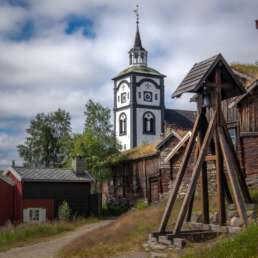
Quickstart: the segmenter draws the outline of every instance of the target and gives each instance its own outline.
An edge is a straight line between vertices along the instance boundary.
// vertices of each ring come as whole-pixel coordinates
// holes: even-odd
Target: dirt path
[[[11,249],[8,251],[0,253],[0,258],[53,258],[58,252],[61,249],[66,245],[76,238],[97,228],[102,227],[112,222],[110,221],[112,220],[108,220],[102,222],[91,224],[86,225],[72,231],[64,234],[61,236],[56,236],[45,241],[35,244]]]

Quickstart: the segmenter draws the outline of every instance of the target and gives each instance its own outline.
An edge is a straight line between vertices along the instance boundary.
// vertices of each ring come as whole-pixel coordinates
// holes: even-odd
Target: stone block
[[[230,221],[230,225],[234,227],[239,227],[243,225],[242,219],[238,218],[240,217],[235,217],[235,216],[231,218]]]
[[[160,237],[159,235],[158,242],[162,244],[169,245],[169,246],[172,245],[172,240],[168,239],[167,235],[161,235]]]
[[[241,227],[236,227],[228,226],[228,233],[233,234],[237,234],[241,232]]]
[[[186,246],[186,242],[185,239],[179,238],[174,238],[173,241],[173,246],[178,249],[182,249]]]

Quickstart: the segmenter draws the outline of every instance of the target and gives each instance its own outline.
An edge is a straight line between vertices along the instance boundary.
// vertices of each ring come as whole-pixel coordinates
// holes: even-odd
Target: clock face
[[[152,92],[148,91],[144,91],[144,101],[148,102],[152,102]]]

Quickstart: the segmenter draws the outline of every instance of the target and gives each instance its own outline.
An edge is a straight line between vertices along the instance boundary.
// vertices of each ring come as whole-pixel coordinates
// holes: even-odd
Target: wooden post
[[[231,151],[225,137],[223,128],[219,127],[218,129],[220,146],[222,151],[223,156],[225,161],[229,176],[236,204],[238,212],[245,225],[247,225],[248,220],[247,215],[246,208],[244,203],[244,199],[241,187],[240,187],[236,172],[236,170],[234,170],[234,162],[231,158],[231,155],[229,155]]]
[[[218,128],[218,126],[220,126],[222,122],[222,118],[221,101],[221,86],[222,82],[221,71],[220,67],[218,67],[215,72],[215,81],[217,88],[216,86],[215,93],[215,110],[216,110],[218,114],[217,119],[217,127],[215,131],[215,135],[214,139],[215,141],[216,163],[216,174],[217,196],[217,205],[219,213],[219,224],[223,226],[226,222],[226,216],[225,199],[223,186],[224,186],[223,178],[224,170],[223,163],[223,159],[219,143]]]
[[[222,155],[219,143],[219,139],[217,129],[216,127],[215,134],[215,139],[216,159],[216,175],[217,195],[217,204],[219,215],[219,223],[220,225],[224,225],[226,222],[226,217],[225,198],[225,192],[223,188],[225,184],[224,183],[224,176],[223,178],[224,171]]]
[[[213,117],[210,122],[206,133],[204,139],[203,143],[201,147],[199,155],[196,163],[194,167],[192,176],[190,184],[188,188],[188,190],[184,198],[183,203],[178,216],[174,230],[174,235],[177,235],[181,229],[187,212],[188,207],[189,209],[189,204],[195,188],[196,186],[197,181],[201,172],[201,170],[210,142],[213,135],[214,128],[216,124],[217,115],[216,110],[213,115]]]
[[[160,225],[159,230],[160,233],[164,233],[173,207],[176,200],[176,197],[183,179],[189,158],[193,149],[195,141],[199,128],[201,119],[201,115],[199,114],[196,120],[194,125],[192,134],[187,145],[182,161],[180,168],[177,174],[173,188],[170,193],[168,201],[164,211]]]
[[[206,161],[204,161],[202,167],[201,175],[200,179],[201,197],[202,206],[203,222],[205,224],[209,224],[209,205],[208,186],[207,168],[207,164]],[[202,121],[200,129],[199,138],[199,145],[202,146],[205,135],[205,133],[207,129],[207,120],[205,116],[205,108],[202,108],[201,113],[202,111]]]

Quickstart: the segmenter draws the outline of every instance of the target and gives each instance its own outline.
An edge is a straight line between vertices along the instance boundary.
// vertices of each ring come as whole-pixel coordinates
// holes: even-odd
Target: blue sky
[[[140,28],[143,45],[149,52],[149,65],[167,75],[166,82],[166,106],[174,108],[194,108],[189,102],[187,96],[176,100],[170,98],[171,94],[185,74],[195,62],[221,52],[229,62],[236,62],[253,63],[258,60],[258,33],[255,29],[254,20],[258,18],[258,0],[242,0],[192,0],[185,3],[179,0],[164,0],[158,1],[152,0],[136,1],[98,0],[94,1],[86,0],[0,0],[0,104],[0,169],[8,166],[14,158],[18,164],[22,162],[16,153],[16,146],[24,141],[25,131],[29,124],[30,119],[40,112],[48,112],[53,111],[60,107],[71,113],[73,132],[81,132],[83,124],[83,111],[86,101],[90,98],[112,108],[113,98],[112,83],[111,78],[128,65],[128,50],[132,47],[135,31],[135,17],[132,11],[137,3],[140,5]]]

